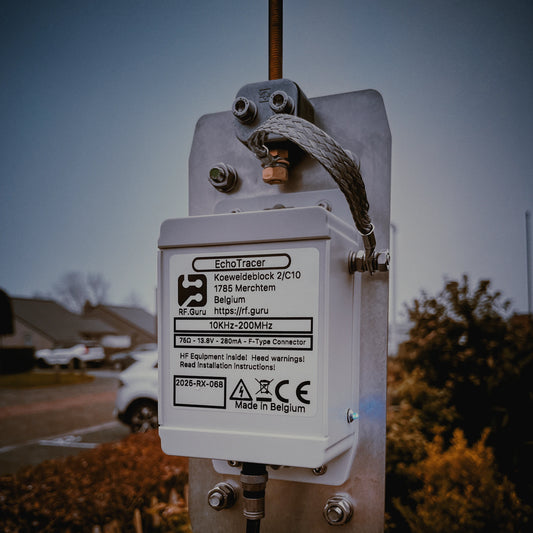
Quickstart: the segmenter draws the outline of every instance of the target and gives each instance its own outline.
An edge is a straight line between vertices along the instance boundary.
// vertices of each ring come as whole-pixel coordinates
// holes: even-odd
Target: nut
[[[341,495],[334,496],[329,499],[324,508],[323,513],[324,517],[328,523],[333,526],[338,526],[346,524],[352,518],[353,512],[353,505],[347,498]]]
[[[262,173],[263,181],[268,184],[282,184],[288,182],[288,169],[283,166],[278,166],[274,167],[268,167],[264,168]]]
[[[380,251],[377,255],[377,270],[380,272],[387,272],[389,271],[390,259],[390,255],[388,251]]]
[[[288,155],[288,149],[277,148],[270,150],[270,154],[275,157],[279,157],[276,166],[265,167],[262,173],[263,181],[268,184],[282,184],[287,182],[289,178],[288,168],[289,164]]]

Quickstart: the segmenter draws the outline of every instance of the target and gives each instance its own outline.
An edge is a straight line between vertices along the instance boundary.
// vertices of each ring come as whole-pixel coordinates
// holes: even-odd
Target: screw
[[[316,205],[325,209],[328,211],[331,211],[332,209],[331,204],[326,200],[320,200]]]
[[[343,496],[332,496],[327,502],[324,508],[323,513],[324,517],[328,523],[333,526],[345,525],[351,518],[353,514],[353,506],[349,500]]]
[[[227,463],[230,467],[235,467],[240,468],[242,465],[242,463],[238,461],[232,460],[228,460]],[[240,209],[239,211],[236,210],[234,211],[231,212],[240,212]]]
[[[210,507],[217,511],[229,508],[233,506],[237,498],[236,490],[229,482],[220,482],[208,492],[208,503]]]
[[[223,163],[219,163],[210,169],[208,178],[210,183],[218,190],[222,192],[229,192],[234,188],[237,182],[237,174],[234,168]]]
[[[323,465],[319,467],[317,467],[312,469],[312,473],[316,476],[320,476],[325,474],[327,471],[327,465]]]
[[[283,91],[279,90],[272,93],[269,99],[269,104],[272,110],[276,113],[282,113],[291,114],[294,109],[294,100]]]
[[[254,102],[250,100],[243,96],[238,96],[234,101],[232,107],[232,111],[235,118],[244,124],[252,122],[255,118],[257,114],[257,108]]]
[[[359,418],[359,414],[355,412],[351,409],[348,409],[347,414],[347,419],[348,423],[352,423]]]

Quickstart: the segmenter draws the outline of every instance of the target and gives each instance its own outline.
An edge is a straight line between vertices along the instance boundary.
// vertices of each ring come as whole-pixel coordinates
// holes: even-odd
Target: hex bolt
[[[325,518],[329,525],[336,526],[344,525],[349,522],[353,514],[353,505],[345,496],[337,495],[328,499],[323,511],[324,518]]]
[[[349,272],[353,274],[356,272],[367,272],[368,268],[365,251],[363,250],[359,250],[356,252],[350,252],[349,257]],[[371,260],[372,272],[378,271],[379,272],[388,272],[390,268],[390,255],[388,250],[383,250],[373,254]]]
[[[232,111],[235,118],[244,124],[252,122],[255,118],[257,114],[257,108],[254,102],[250,100],[243,96],[238,96],[234,101],[232,107]]]
[[[227,482],[220,482],[209,491],[207,499],[210,507],[217,511],[220,511],[232,507],[236,501],[237,497],[237,493],[234,486]]]
[[[292,98],[283,91],[279,90],[274,92],[270,95],[269,102],[270,108],[276,113],[280,113],[291,114],[294,109],[294,102]]]
[[[210,183],[218,190],[222,192],[229,192],[234,188],[237,182],[237,174],[234,168],[223,163],[219,163],[210,169],[208,178]]]

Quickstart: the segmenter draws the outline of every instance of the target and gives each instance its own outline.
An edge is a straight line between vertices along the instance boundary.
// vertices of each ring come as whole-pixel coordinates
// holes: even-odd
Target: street
[[[38,464],[45,460],[73,455],[84,449],[94,448],[100,443],[120,440],[129,434],[129,429],[115,419],[113,412],[117,386],[117,372],[95,370],[91,372],[96,378],[90,383],[30,389],[0,389],[0,475],[15,473],[23,466]]]

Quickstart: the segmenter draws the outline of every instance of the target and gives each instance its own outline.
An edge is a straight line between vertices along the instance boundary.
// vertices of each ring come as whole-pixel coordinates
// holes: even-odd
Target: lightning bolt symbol
[[[242,398],[244,394],[244,390],[242,385],[241,384],[239,391],[240,397]]]

